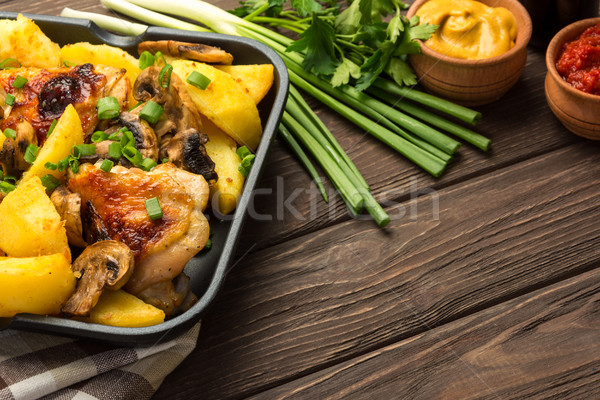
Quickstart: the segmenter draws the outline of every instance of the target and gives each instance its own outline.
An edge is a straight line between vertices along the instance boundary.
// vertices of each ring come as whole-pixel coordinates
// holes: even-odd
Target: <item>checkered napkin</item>
[[[165,378],[195,347],[199,330],[199,323],[194,328],[177,338],[151,347],[141,348],[122,348],[100,343],[12,330],[0,331],[0,399],[36,399],[41,398],[45,400],[142,399],[149,399]]]

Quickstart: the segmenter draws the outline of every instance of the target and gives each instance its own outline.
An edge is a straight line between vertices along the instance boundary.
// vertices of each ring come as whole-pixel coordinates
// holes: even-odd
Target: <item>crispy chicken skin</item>
[[[84,221],[92,219],[85,227],[93,227],[97,231],[86,235],[87,243],[108,238],[126,243],[133,252],[135,259],[135,267],[133,275],[125,287],[127,291],[136,294],[157,283],[171,280],[181,273],[187,262],[205,246],[209,236],[209,226],[203,212],[208,202],[209,187],[203,177],[179,169],[169,162],[158,166],[148,173],[134,167],[129,169],[116,165],[108,174],[92,164],[81,165],[79,172],[69,179],[68,186],[70,190],[80,194]],[[154,197],[158,197],[164,217],[153,221],[149,217],[144,201]]]
[[[0,70],[0,91],[15,96],[15,101],[13,106],[9,108],[4,107],[4,116],[0,123],[0,129],[4,130],[8,128],[14,129],[23,120],[29,122],[35,130],[39,145],[43,144],[52,121],[59,118],[68,104],[73,104],[81,119],[84,132],[88,136],[93,132],[98,122],[96,106],[97,100],[108,95],[117,97],[122,107],[125,108],[130,85],[125,70],[112,67],[100,66],[95,67],[90,64],[84,64],[80,66],[48,69],[24,68]],[[22,76],[28,80],[23,88],[16,88],[11,85],[17,76]]]

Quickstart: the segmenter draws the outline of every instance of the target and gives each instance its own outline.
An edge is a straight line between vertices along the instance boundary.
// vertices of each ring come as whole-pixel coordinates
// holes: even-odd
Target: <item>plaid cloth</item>
[[[122,348],[100,343],[12,330],[0,331],[0,399],[22,400],[27,399],[63,400],[122,399],[148,399],[152,396],[164,379],[196,346],[200,323],[189,331],[174,340],[151,347],[143,348]]]

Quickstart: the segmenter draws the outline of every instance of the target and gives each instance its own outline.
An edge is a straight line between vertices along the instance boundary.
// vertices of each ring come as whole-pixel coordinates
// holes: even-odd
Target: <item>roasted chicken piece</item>
[[[14,129],[22,121],[27,121],[33,126],[39,146],[43,144],[52,121],[59,118],[68,104],[73,104],[81,119],[84,132],[87,136],[92,134],[98,122],[96,103],[101,97],[112,96],[117,98],[122,108],[126,108],[128,95],[131,85],[124,69],[105,66],[94,66],[90,64],[84,64],[80,66],[49,69],[24,68],[0,70],[0,101],[3,116],[0,125],[0,129],[4,130],[8,128]],[[16,88],[11,85],[18,76],[28,79],[23,88]],[[6,94],[10,94],[15,97],[13,106],[6,105]]]
[[[181,273],[186,263],[204,247],[209,237],[209,225],[203,213],[208,201],[209,187],[202,176],[181,170],[170,163],[157,165],[150,173],[134,168],[129,169],[117,165],[108,173],[91,164],[83,164],[78,172],[68,180],[68,188],[81,196],[82,218],[86,232],[86,242],[91,243],[101,240],[111,239],[123,242],[132,250],[135,258],[135,270],[125,289],[133,294],[138,294],[147,288],[158,283],[172,280]],[[154,197],[158,198],[163,214],[162,218],[151,221],[144,201]]]

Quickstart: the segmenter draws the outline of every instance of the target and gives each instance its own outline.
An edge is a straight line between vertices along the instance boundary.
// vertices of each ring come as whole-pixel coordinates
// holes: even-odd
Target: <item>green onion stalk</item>
[[[489,140],[474,132],[415,105],[417,103],[433,108],[472,124],[476,123],[481,116],[478,112],[378,77],[368,91],[360,92],[350,87],[333,87],[331,83],[308,72],[303,68],[303,53],[285,51],[294,40],[253,22],[269,22],[259,15],[266,9],[267,5],[243,19],[213,5],[200,0],[181,0],[175,3],[158,0],[100,0],[106,7],[149,24],[180,29],[190,29],[192,25],[194,31],[208,31],[208,29],[162,14],[169,14],[196,21],[219,33],[252,38],[273,48],[282,58],[288,68],[291,84],[289,98],[279,131],[282,137],[298,157],[316,183],[326,202],[327,197],[321,180],[302,146],[316,159],[346,203],[352,214],[359,214],[364,207],[381,227],[389,223],[389,217],[373,197],[366,182],[331,133],[303,99],[296,87],[319,100],[341,115],[388,145],[435,177],[439,177],[460,145],[456,140],[422,122],[423,120],[484,150],[489,149]],[[123,21],[97,20],[90,12],[80,16],[92,20],[104,28],[130,34],[132,28],[123,28]],[[284,28],[301,33],[293,24],[288,23]],[[62,15],[78,17],[71,12]],[[396,96],[408,99],[399,101]]]

